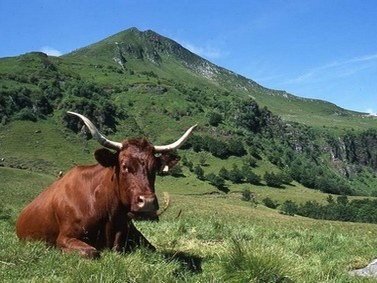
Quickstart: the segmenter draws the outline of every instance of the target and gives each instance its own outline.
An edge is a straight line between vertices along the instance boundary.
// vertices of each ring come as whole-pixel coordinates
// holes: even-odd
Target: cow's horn
[[[67,113],[75,115],[82,119],[83,121],[90,131],[93,137],[94,138],[102,145],[107,148],[111,149],[120,150],[122,149],[122,143],[116,142],[109,140],[104,136],[103,136],[89,119],[79,113],[68,111]]]
[[[165,152],[173,150],[178,148],[183,145],[183,143],[187,140],[191,133],[197,125],[197,124],[188,129],[178,140],[173,143],[166,145],[158,146],[154,146],[155,153],[156,152]]]

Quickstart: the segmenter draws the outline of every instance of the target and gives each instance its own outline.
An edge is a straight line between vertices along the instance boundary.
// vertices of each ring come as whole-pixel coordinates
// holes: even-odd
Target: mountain
[[[67,150],[77,158],[83,161],[92,159],[90,153],[96,145],[86,141],[84,149],[79,145],[83,142],[73,133],[82,132],[82,124],[72,117],[66,114],[67,110],[77,111],[91,118],[105,134],[115,139],[123,139],[125,132],[129,136],[145,136],[154,142],[162,143],[173,139],[185,129],[197,122],[200,126],[186,147],[183,174],[207,190],[218,189],[223,191],[240,189],[243,184],[285,187],[293,182],[298,186],[317,189],[327,193],[366,194],[376,194],[377,149],[376,145],[377,127],[375,119],[365,114],[347,110],[325,101],[303,98],[281,91],[268,89],[249,79],[214,64],[189,51],[176,42],[149,30],[143,32],[135,28],[131,28],[103,40],[60,57],[51,57],[37,51],[14,57],[0,59],[0,113],[1,117],[0,138],[1,157],[5,160],[1,165],[46,172],[69,168],[74,163]],[[279,182],[271,183],[271,171],[278,176]],[[36,138],[39,144],[34,144],[30,137]],[[35,152],[38,148],[43,154]]]
[[[99,42],[75,51],[62,57],[71,58],[77,58],[89,62],[94,60],[103,64],[112,64],[117,63],[123,70],[135,70],[149,72],[154,72],[160,76],[172,77],[179,80],[191,81],[202,85],[211,84],[225,91],[239,94],[252,96],[261,106],[266,106],[275,113],[282,116],[285,120],[303,122],[321,126],[327,123],[332,125],[340,123],[341,127],[346,127],[349,122],[348,117],[359,118],[357,123],[364,124],[366,114],[343,109],[329,102],[313,99],[308,99],[296,96],[283,91],[268,89],[249,79],[214,64],[189,51],[176,42],[149,30],[142,32],[135,28],[131,28],[110,37]],[[343,123],[340,117],[347,117]],[[310,119],[305,118],[310,114]]]

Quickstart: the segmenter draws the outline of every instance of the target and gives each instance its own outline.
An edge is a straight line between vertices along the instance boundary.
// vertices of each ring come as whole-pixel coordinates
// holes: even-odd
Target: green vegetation
[[[375,255],[373,246],[377,245],[375,225],[312,220],[298,216],[292,217],[283,215],[260,204],[256,206],[229,195],[192,195],[178,193],[176,178],[168,176],[158,178],[157,189],[161,194],[162,188],[170,193],[171,205],[159,223],[137,222],[137,226],[157,248],[157,252],[153,253],[142,249],[124,255],[105,250],[99,260],[89,260],[81,258],[75,254],[63,254],[57,250],[36,242],[19,242],[14,231],[14,224],[20,209],[36,195],[40,190],[54,179],[50,176],[16,169],[0,168],[2,202],[7,205],[1,210],[0,225],[0,271],[2,282],[144,282],[303,282],[373,282],[348,275],[349,270],[365,266]],[[269,194],[277,189],[266,189]]]
[[[356,222],[377,223],[377,200],[373,199],[356,199],[349,201],[347,196],[344,195],[336,197],[336,202],[331,194],[327,199],[328,204],[321,204],[315,201],[308,201],[299,205],[289,200],[283,203],[281,210],[284,213],[292,216],[295,214],[316,219],[334,220]]]
[[[373,206],[377,195],[377,125],[375,118],[340,108],[324,101],[304,99],[283,92],[266,89],[252,81],[210,63],[186,50],[176,43],[151,31],[140,32],[136,29],[130,29],[92,45],[58,58],[35,52],[12,58],[0,58],[0,278],[6,282],[137,282],[368,282],[368,280],[348,276],[348,270],[366,265],[375,255],[372,247],[376,245],[375,224],[327,221],[321,219],[369,222],[375,223]],[[94,163],[93,152],[99,146],[85,131],[83,125],[75,116],[65,114],[67,110],[79,112],[87,116],[111,139],[120,141],[127,137],[145,137],[155,144],[169,143],[194,123],[199,125],[184,147],[177,152],[183,159],[168,176],[159,176],[156,184],[158,192],[169,191],[173,203],[159,223],[136,223],[158,249],[156,253],[140,250],[123,256],[106,250],[99,261],[84,260],[73,254],[63,254],[40,243],[20,243],[15,236],[14,224],[19,211],[48,184],[54,180],[60,170],[65,172],[74,165]],[[320,219],[314,220],[297,215]]]

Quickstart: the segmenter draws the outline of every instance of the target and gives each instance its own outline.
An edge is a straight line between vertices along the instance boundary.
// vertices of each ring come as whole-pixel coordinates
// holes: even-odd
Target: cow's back
[[[62,203],[74,202],[74,199],[70,200],[69,197],[73,198],[76,195],[84,195],[89,193],[90,188],[86,186],[82,176],[83,172],[89,172],[95,174],[100,170],[99,165],[92,166],[84,166],[76,167],[71,170],[63,177],[57,180],[42,192],[29,204],[22,210],[17,220],[16,227],[17,236],[22,239],[42,240],[52,245],[56,245],[56,240],[59,234],[59,228],[61,215],[64,215],[65,211],[62,211]]]

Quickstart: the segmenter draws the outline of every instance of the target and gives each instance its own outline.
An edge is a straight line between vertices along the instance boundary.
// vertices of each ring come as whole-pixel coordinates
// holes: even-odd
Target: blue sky
[[[31,51],[42,51],[54,55],[64,54],[98,41],[130,27],[136,27],[142,30],[151,29],[178,42],[192,51],[218,65],[247,77],[268,88],[283,90],[298,96],[327,100],[349,110],[377,113],[377,1],[373,0],[187,0],[107,0],[0,0],[0,57],[16,56]]]

